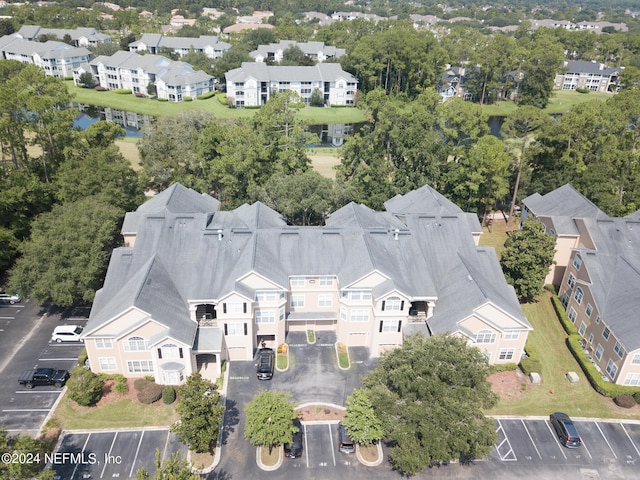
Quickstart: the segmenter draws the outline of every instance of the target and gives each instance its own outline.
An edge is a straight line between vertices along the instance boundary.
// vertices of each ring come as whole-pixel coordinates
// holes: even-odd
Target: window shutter
[[[383,312],[385,309],[385,303],[386,303],[383,299],[381,309]]]
[[[380,321],[379,328],[379,332],[382,332],[383,330],[383,321]]]
[[[247,335],[247,323],[244,323],[244,335]]]
[[[161,359],[162,359],[162,349],[160,348],[157,349],[158,354],[158,358]]]
[[[184,358],[183,355],[183,350],[180,346],[179,351],[179,358]]]
[[[224,325],[224,334],[227,335],[228,335],[228,327],[226,323]]]
[[[226,314],[227,312],[227,306],[226,302],[224,303],[223,304],[223,313]]]
[[[243,304],[243,313],[245,313],[246,315],[247,311],[247,304],[245,301]]]
[[[400,310],[404,310],[404,302],[405,304],[404,300],[402,301],[401,302]]]
[[[402,322],[401,319],[398,323],[398,327],[397,332],[401,332],[401,328]]]

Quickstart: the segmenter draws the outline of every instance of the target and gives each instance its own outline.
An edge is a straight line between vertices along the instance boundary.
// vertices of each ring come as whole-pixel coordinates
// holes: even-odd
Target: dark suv
[[[275,355],[273,349],[267,348],[261,348],[258,353],[257,374],[257,378],[260,380],[270,380],[273,376],[275,359]]]
[[[303,446],[303,438],[302,427],[301,422],[297,419],[293,420],[293,425],[298,429],[293,435],[291,443],[285,443],[284,448],[284,452],[286,457],[291,458],[297,458],[302,456]]]
[[[345,426],[341,421],[338,425],[338,446],[341,453],[349,454],[355,452],[355,445],[353,441],[349,436]]]
[[[566,413],[556,412],[550,415],[550,421],[555,430],[561,444],[569,448],[577,448],[581,446],[582,442],[574,423]]]

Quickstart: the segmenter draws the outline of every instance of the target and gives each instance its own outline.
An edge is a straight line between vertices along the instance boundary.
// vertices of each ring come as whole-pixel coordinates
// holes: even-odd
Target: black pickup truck
[[[59,370],[51,368],[39,368],[37,369],[24,371],[18,380],[19,384],[23,385],[27,388],[31,389],[35,386],[44,385],[52,385],[58,388],[62,388],[70,376],[70,373],[66,370]]]

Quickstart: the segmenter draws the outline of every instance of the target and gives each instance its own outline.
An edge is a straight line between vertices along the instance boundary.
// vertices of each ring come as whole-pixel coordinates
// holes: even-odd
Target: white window
[[[617,341],[614,347],[614,350],[619,357],[621,358],[624,356],[625,352],[625,350],[621,343],[618,341]]]
[[[631,363],[635,365],[640,365],[640,354],[635,354],[632,359]]]
[[[285,319],[285,308],[283,307],[281,307],[279,311],[279,320],[282,321]]]
[[[112,347],[112,339],[108,338],[99,338],[95,339],[95,345],[97,349],[111,349]]]
[[[614,379],[616,374],[617,374],[618,368],[616,364],[610,359],[609,359],[607,364],[606,371],[609,376],[612,380]]]
[[[343,320],[347,320],[347,308],[345,307],[341,307],[340,312],[340,318]]]
[[[583,322],[581,322],[579,329],[579,334],[583,337],[586,330],[586,324]]]
[[[390,297],[383,301],[382,311],[400,311],[403,305],[402,306],[403,303],[399,297]]]
[[[595,356],[599,361],[602,357],[602,356],[604,349],[601,344],[598,344],[595,352]]]
[[[485,343],[495,343],[496,337],[496,333],[495,333],[490,330],[480,330],[476,335],[476,343],[482,344]]]
[[[135,336],[130,338],[123,342],[124,350],[127,351],[142,351],[147,350],[147,346],[146,342],[144,338]]]
[[[640,373],[628,373],[623,383],[624,385],[633,386],[640,386]]]
[[[519,338],[519,331],[506,331],[503,336],[504,340],[518,340]]]
[[[350,300],[354,301],[358,301],[371,300],[372,295],[370,290],[353,290],[349,291],[343,291],[342,295],[347,296]]]
[[[567,292],[564,292],[560,299],[561,302],[565,309],[567,308],[569,300],[569,296]]]
[[[232,322],[225,324],[225,334],[228,336],[237,336],[246,335],[246,324],[242,322]]]
[[[603,336],[605,340],[609,340],[608,339],[610,335],[610,330],[609,328],[605,326],[603,330],[602,336]]]
[[[350,321],[353,322],[367,322],[369,319],[369,310],[361,309],[353,309],[352,311],[351,309]]]
[[[575,322],[577,316],[577,313],[573,307],[570,307],[568,314],[568,318],[570,319],[572,323],[576,323]]]
[[[291,307],[304,307],[305,305],[305,296],[303,295],[292,295],[291,298]]]
[[[594,339],[594,335],[592,332],[589,336],[588,340],[589,344],[592,344]]]
[[[99,361],[100,369],[103,371],[111,371],[116,370],[116,361],[115,357],[99,357]]]
[[[584,294],[583,295],[583,290],[579,287],[578,287],[574,295],[574,299],[579,305],[582,302]]]
[[[321,307],[330,307],[332,306],[332,302],[333,296],[331,295],[319,295],[318,300],[318,306]]]
[[[235,301],[231,302],[228,302],[223,305],[224,313],[229,314],[235,314],[246,313],[245,308],[246,308],[244,303],[242,302]]]
[[[152,361],[144,360],[131,360],[127,362],[128,373],[154,373],[153,363]]]
[[[333,277],[329,276],[320,276],[319,279],[319,285],[322,286],[332,286],[333,284]]]
[[[578,272],[580,269],[582,264],[582,260],[580,255],[578,254],[574,255],[573,266]]]
[[[400,328],[400,320],[382,320],[380,326],[380,332],[398,332]]]
[[[572,289],[574,288],[576,279],[574,275],[571,273],[570,272],[567,282],[568,286]]]
[[[175,371],[163,371],[163,377],[165,384],[173,384],[171,385],[182,383],[184,380],[184,375],[182,371],[179,372]]]
[[[258,310],[255,312],[256,324],[262,324],[275,323],[275,312],[273,311],[262,311]]]
[[[278,297],[278,292],[274,291],[258,291],[260,292],[256,292],[256,300],[260,303],[273,303],[277,301]]]
[[[501,349],[499,353],[499,360],[512,360],[514,355],[515,349],[511,348],[507,348],[509,349]]]
[[[182,358],[182,351],[177,345],[173,344],[164,344],[159,350],[159,358],[166,359],[173,359]]]
[[[590,318],[591,315],[593,311],[593,308],[591,304],[589,302],[586,307],[585,312],[586,316]]]
[[[298,277],[291,277],[290,281],[292,288],[293,286],[297,287],[301,287],[305,285],[305,277],[301,276],[296,276]]]

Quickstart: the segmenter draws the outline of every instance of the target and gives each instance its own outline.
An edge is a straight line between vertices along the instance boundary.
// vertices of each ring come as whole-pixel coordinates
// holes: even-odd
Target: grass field
[[[529,334],[528,342],[539,354],[542,364],[542,384],[533,386],[521,398],[507,401],[503,400],[493,409],[485,413],[493,415],[547,415],[552,411],[562,411],[577,417],[626,418],[640,419],[640,405],[630,409],[618,408],[611,399],[600,395],[592,388],[573,356],[568,349],[565,342],[566,334],[558,320],[550,300],[545,291],[535,302],[522,305],[523,311],[534,330]],[[507,237],[505,222],[497,221],[491,227],[491,231],[484,227],[479,244],[493,247],[500,252]],[[565,378],[568,371],[576,372],[580,379],[578,383],[572,384]]]
[[[115,141],[115,144],[119,149],[122,154],[129,162],[133,170],[137,171],[141,169],[140,161],[140,157],[137,145],[138,138],[134,137],[125,137]]]
[[[606,100],[612,97],[612,94],[597,92],[592,92],[585,94],[567,90],[554,90],[551,97],[549,104],[544,110],[546,113],[553,114],[563,113],[570,109],[575,105],[589,101],[596,100]],[[517,109],[517,105],[512,102],[500,101],[492,105],[484,105],[483,109],[489,116],[504,116],[508,115]]]

